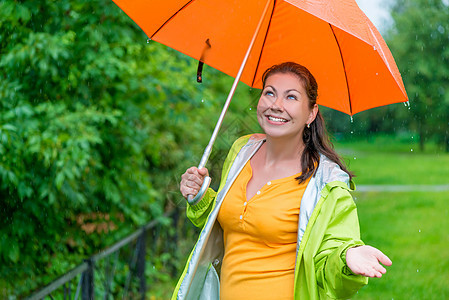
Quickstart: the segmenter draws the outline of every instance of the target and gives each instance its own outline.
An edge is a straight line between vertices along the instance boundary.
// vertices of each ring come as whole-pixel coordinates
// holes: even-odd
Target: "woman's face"
[[[258,103],[257,110],[257,115],[259,123],[262,128],[267,135],[274,138],[287,137],[294,138],[298,138],[302,137],[304,127],[315,119],[318,109],[317,105],[310,109],[309,99],[305,90],[303,82],[295,74],[289,73],[275,73],[266,79],[265,85]]]

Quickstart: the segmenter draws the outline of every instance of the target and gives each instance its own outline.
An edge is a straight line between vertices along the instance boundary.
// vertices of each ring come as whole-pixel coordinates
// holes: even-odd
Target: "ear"
[[[316,104],[314,104],[313,108],[312,108],[308,118],[307,123],[308,124],[312,123],[315,119],[318,112],[318,105]]]

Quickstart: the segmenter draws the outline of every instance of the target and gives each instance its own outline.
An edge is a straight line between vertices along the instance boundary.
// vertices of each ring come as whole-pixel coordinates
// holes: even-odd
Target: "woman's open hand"
[[[204,168],[199,169],[195,167],[191,167],[181,176],[180,189],[183,196],[187,199],[188,195],[196,196],[202,185],[205,177],[209,176],[208,169]]]
[[[386,273],[386,269],[379,263],[381,263],[386,266],[392,266],[392,261],[388,257],[379,250],[373,247],[365,245],[351,248],[347,250],[346,257],[346,261],[347,265],[353,273],[369,277],[376,277],[380,278],[384,274]]]

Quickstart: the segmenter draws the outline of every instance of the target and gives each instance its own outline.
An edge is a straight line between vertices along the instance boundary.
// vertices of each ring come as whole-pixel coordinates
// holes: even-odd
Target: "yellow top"
[[[224,232],[224,243],[225,253],[221,269],[220,288],[220,299],[293,299],[294,281],[294,270],[295,264],[300,201],[309,180],[299,185],[296,178],[299,174],[267,182],[251,199],[246,200],[246,187],[252,176],[252,170],[249,160],[227,193],[218,215],[218,220]]]

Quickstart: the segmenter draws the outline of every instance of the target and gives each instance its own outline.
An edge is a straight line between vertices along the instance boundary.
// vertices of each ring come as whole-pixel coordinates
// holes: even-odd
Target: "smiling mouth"
[[[267,116],[268,120],[275,122],[280,122],[285,123],[289,121],[283,118],[270,116]]]

